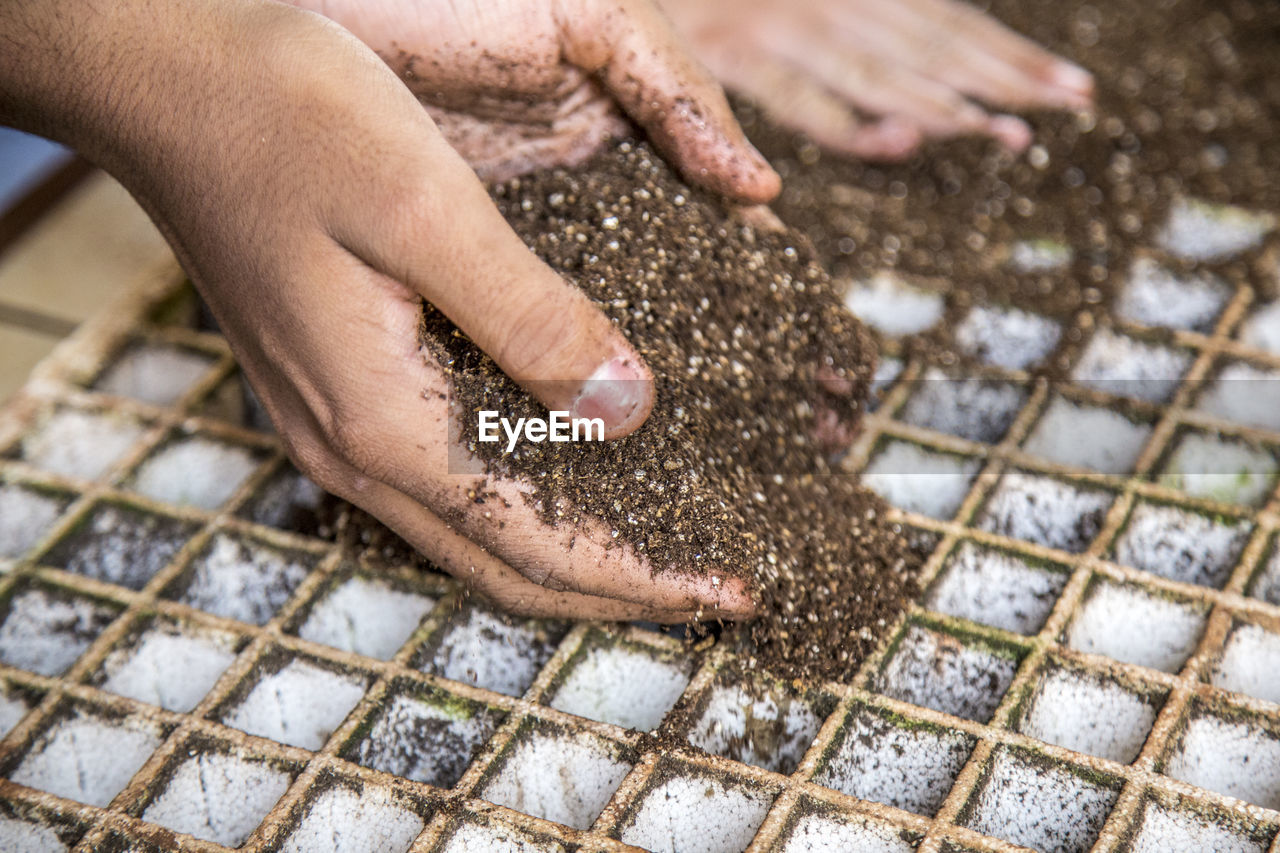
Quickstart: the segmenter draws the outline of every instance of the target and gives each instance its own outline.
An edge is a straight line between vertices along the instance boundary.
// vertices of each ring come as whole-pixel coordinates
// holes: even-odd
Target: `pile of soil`
[[[495,476],[518,476],[533,484],[532,502],[549,525],[572,525],[593,516],[614,530],[619,544],[645,556],[656,570],[742,576],[758,589],[761,616],[739,632],[747,662],[786,678],[840,679],[848,676],[915,595],[918,560],[901,535],[880,520],[885,506],[832,463],[825,438],[834,423],[851,430],[867,395],[876,356],[870,336],[845,308],[806,242],[794,233],[766,234],[726,218],[720,202],[688,187],[643,143],[623,142],[577,171],[547,171],[493,188],[494,199],[509,222],[538,255],[596,302],[647,360],[656,378],[656,404],[649,420],[630,437],[607,443],[522,443],[508,456],[503,445],[475,441],[475,415],[462,417],[472,450]],[[543,416],[540,408],[444,317],[428,305],[422,326],[425,349],[448,369],[462,411],[498,410],[508,417]]]

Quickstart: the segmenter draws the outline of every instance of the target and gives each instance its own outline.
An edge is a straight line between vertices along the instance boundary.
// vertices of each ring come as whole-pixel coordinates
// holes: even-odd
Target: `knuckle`
[[[577,340],[579,332],[576,311],[562,300],[521,299],[508,310],[497,337],[500,342],[493,356],[508,374],[517,379],[563,379],[571,377],[546,375],[556,369],[558,357],[566,343]]]

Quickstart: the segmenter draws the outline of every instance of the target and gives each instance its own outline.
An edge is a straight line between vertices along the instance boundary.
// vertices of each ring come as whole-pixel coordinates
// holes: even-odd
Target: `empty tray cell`
[[[435,598],[399,590],[384,581],[355,576],[348,579],[332,590],[310,613],[298,632],[303,639],[387,661],[400,649],[435,603]]]
[[[179,751],[183,758],[160,793],[143,811],[142,819],[197,838],[231,847],[239,847],[254,831],[292,782],[292,774],[266,760],[233,755],[202,745]]]
[[[358,792],[343,785],[336,784],[321,793],[306,807],[306,811],[280,847],[281,853],[315,853],[320,850],[335,853],[402,853],[408,849],[425,826],[422,817],[399,802],[387,790],[368,785]]]
[[[677,701],[690,680],[693,661],[686,657],[664,653],[626,642],[609,643],[601,636],[574,655],[567,675],[555,689],[549,703],[554,708],[575,715],[641,731],[650,731],[658,727],[666,713]]]
[[[779,684],[760,683],[750,684],[736,681],[715,684],[687,738],[693,745],[708,752],[783,774],[793,773],[818,732],[826,715],[824,705],[830,705],[817,697],[802,697]]]
[[[1069,401],[1061,397],[1055,397],[1041,416],[1022,447],[1026,452],[1054,462],[1111,474],[1123,475],[1131,472],[1151,432],[1150,424],[1136,422],[1113,410]]]
[[[259,524],[309,535],[317,535],[321,526],[321,514],[326,501],[338,501],[290,465],[286,465],[262,483],[239,511],[238,515]]]
[[[1073,262],[1074,251],[1070,245],[1051,239],[1020,240],[1010,247],[1008,263],[1015,271],[1023,273],[1041,273],[1064,269]]]
[[[234,494],[256,469],[260,463],[259,455],[250,449],[199,436],[191,436],[177,439],[165,444],[146,458],[132,477],[131,488],[146,496],[165,503],[211,510],[219,508]]]
[[[1251,623],[1238,623],[1228,637],[1221,659],[1210,674],[1210,682],[1221,688],[1275,703],[1280,704],[1280,633]]]
[[[893,698],[979,722],[986,722],[991,718],[1013,678],[1019,662],[1014,652],[1002,650],[998,652],[980,645],[967,645],[955,636],[930,630],[918,625],[911,625],[904,632],[876,680],[874,689]]]
[[[1149,799],[1143,810],[1139,825],[1127,848],[1134,853],[1167,853],[1171,851],[1212,851],[1216,853],[1266,853],[1268,832],[1244,825],[1240,819],[1222,814],[1211,816],[1190,808],[1172,808]]]
[[[1218,588],[1225,583],[1248,538],[1251,526],[1248,522],[1224,519],[1216,520],[1205,515],[1171,506],[1142,501],[1136,504],[1112,548],[1115,561],[1173,580]]]
[[[922,379],[914,383],[912,395],[897,417],[907,423],[936,430],[970,440],[992,444],[999,443],[1028,397],[1023,387],[1010,382],[983,379],[950,377],[937,368],[930,368]]]
[[[16,684],[0,681],[0,739],[9,733],[26,715],[36,703],[36,695]]]
[[[68,498],[14,484],[0,485],[0,558],[20,558],[45,535],[68,504]]]
[[[289,599],[310,570],[312,558],[305,554],[277,549],[258,542],[237,538],[225,533],[218,533],[212,539],[208,547],[196,558],[183,579],[177,595],[186,604],[219,616],[256,625],[266,624]]]
[[[562,625],[517,619],[471,606],[454,617],[436,646],[428,651],[420,669],[443,677],[513,696],[521,696],[532,683],[541,667],[549,660],[565,630]]]
[[[139,344],[131,347],[101,375],[93,385],[95,391],[135,399],[156,405],[167,406],[175,402],[201,378],[214,363],[215,359],[202,353],[165,344]]]
[[[1028,705],[1017,724],[1017,730],[1034,738],[1072,750],[1126,764],[1137,758],[1156,718],[1161,702],[1126,687],[1107,677],[1074,669],[1055,666],[1041,675]]]
[[[1241,361],[1225,365],[1199,397],[1196,408],[1235,423],[1276,431],[1280,431],[1280,371],[1257,367]]]
[[[1164,267],[1149,258],[1140,258],[1133,263],[1117,300],[1114,313],[1119,319],[1141,325],[1208,332],[1232,295],[1231,288],[1219,278],[1206,273],[1179,273]]]
[[[978,305],[973,308],[955,328],[954,339],[958,349],[965,354],[987,363],[1013,370],[1025,369],[1041,361],[1055,349],[1061,336],[1061,325],[1045,317],[1013,308]]]
[[[891,504],[905,510],[940,519],[949,519],[955,515],[980,467],[980,460],[927,449],[915,444],[894,440],[883,445],[865,468],[862,477],[863,484],[883,497]]]
[[[1276,218],[1272,213],[1251,211],[1241,207],[1215,204],[1199,200],[1182,198],[1172,204],[1167,222],[1155,237],[1158,246],[1175,256],[1191,261],[1212,261],[1225,259],[1258,246],[1262,240],[1276,225]]]
[[[20,455],[23,460],[36,467],[57,474],[89,480],[100,478],[132,448],[146,430],[136,419],[116,413],[60,409],[54,413],[22,441]]]
[[[440,853],[472,853],[479,850],[488,853],[565,853],[566,848],[555,841],[534,836],[522,830],[507,826],[492,820],[480,824],[477,818],[468,817],[455,827],[443,844],[436,848]]]
[[[846,293],[845,304],[855,315],[884,335],[895,337],[923,332],[937,324],[942,317],[945,308],[943,296],[937,292],[918,287],[889,272],[880,272],[869,279],[854,283]]]
[[[156,621],[147,625],[141,633],[106,655],[99,677],[102,689],[176,712],[191,711],[207,693],[236,657],[237,637],[224,632],[205,630],[164,621]]]
[[[622,747],[587,734],[528,728],[509,747],[496,773],[490,777],[478,795],[485,799],[520,812],[579,829],[587,829],[592,825],[633,765],[624,757]]]
[[[475,756],[505,718],[505,713],[484,705],[437,691],[406,692],[391,696],[376,712],[368,729],[343,751],[348,758],[372,769],[446,789],[453,787],[462,776]]]
[[[1043,626],[1068,578],[1067,571],[1039,566],[1006,552],[988,548],[967,541],[961,543],[948,557],[939,578],[932,586],[926,599],[927,606],[938,612],[1026,635],[1035,634]]]
[[[976,796],[962,811],[960,823],[976,831],[1048,853],[1083,853],[1091,848],[1118,796],[1119,783],[1066,765],[1051,763],[1020,751],[997,749]]]
[[[51,587],[30,586],[22,589],[9,600],[0,629],[0,661],[15,667],[48,676],[60,675],[72,665],[119,612],[117,607]]]
[[[766,816],[775,795],[754,785],[732,781],[683,767],[673,769],[659,768],[657,781],[650,787],[632,816],[623,826],[620,836],[623,842],[659,853],[737,853],[748,846]]]
[[[1180,739],[1161,771],[1176,779],[1268,809],[1280,810],[1280,735],[1241,713],[1231,712],[1225,715],[1195,710]]]
[[[1239,331],[1239,338],[1245,344],[1273,354],[1280,354],[1280,299],[1256,307]]]
[[[873,411],[878,408],[883,395],[894,383],[904,368],[903,362],[896,357],[882,355],[877,362],[873,376],[868,399],[866,406],[868,411]]]
[[[80,832],[69,827],[32,817],[5,814],[0,810],[0,848],[8,853],[63,853],[72,849]]]
[[[776,847],[779,853],[823,853],[840,850],[862,853],[909,853],[917,848],[918,841],[912,840],[900,829],[889,824],[862,816],[812,813],[800,816],[787,833],[783,842]]]
[[[979,529],[1073,553],[1083,552],[1098,534],[1114,496],[1110,491],[1070,483],[1050,477],[1012,470],[1005,473],[979,513],[976,522]]]
[[[1073,371],[1072,376],[1079,384],[1109,393],[1159,403],[1168,402],[1192,361],[1191,354],[1186,350],[1145,342],[1101,328],[1093,336]]]
[[[40,558],[39,562],[102,581],[139,591],[157,573],[167,565],[196,531],[197,525],[124,505],[103,503],[94,507],[90,514]]]
[[[846,794],[928,816],[933,816],[943,803],[974,747],[975,741],[971,736],[922,723],[883,715],[866,708],[857,708],[837,737],[835,748],[823,760],[813,782]]]
[[[1181,436],[1175,449],[1161,467],[1159,482],[1193,496],[1223,502],[1259,506],[1274,489],[1277,470],[1276,457],[1270,451],[1244,441],[1196,432],[1186,432]]]
[[[131,719],[112,719],[84,709],[76,709],[56,722],[36,739],[9,777],[14,782],[62,797],[104,808],[123,789],[161,743],[163,734],[153,723]]]
[[[1206,611],[1204,606],[1106,581],[1096,583],[1085,599],[1082,609],[1066,631],[1066,642],[1071,647],[1087,653],[1104,655],[1113,659],[1169,672],[1178,672],[1194,651],[1204,630]]]
[[[222,722],[253,735],[312,750],[319,750],[362,697],[367,684],[363,677],[338,672],[307,661],[295,659],[275,671],[266,670],[259,674],[251,690],[222,716]]]

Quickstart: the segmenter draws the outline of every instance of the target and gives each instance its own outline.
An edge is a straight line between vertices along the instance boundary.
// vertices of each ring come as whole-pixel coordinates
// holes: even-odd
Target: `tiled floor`
[[[0,403],[6,400],[23,384],[34,365],[54,349],[60,339],[80,322],[98,312],[143,275],[161,265],[172,262],[168,246],[142,210],[119,184],[104,174],[95,174],[66,196],[38,224],[0,255]]]

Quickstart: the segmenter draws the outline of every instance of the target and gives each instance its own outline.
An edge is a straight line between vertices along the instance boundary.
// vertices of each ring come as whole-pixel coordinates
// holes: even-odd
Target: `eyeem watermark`
[[[550,411],[548,419],[533,417],[516,419],[514,423],[495,410],[481,410],[478,414],[478,441],[486,443],[496,443],[502,440],[500,433],[506,437],[506,452],[511,454],[520,438],[533,443],[552,442],[604,441],[604,421],[600,418],[571,418],[568,411]]]

